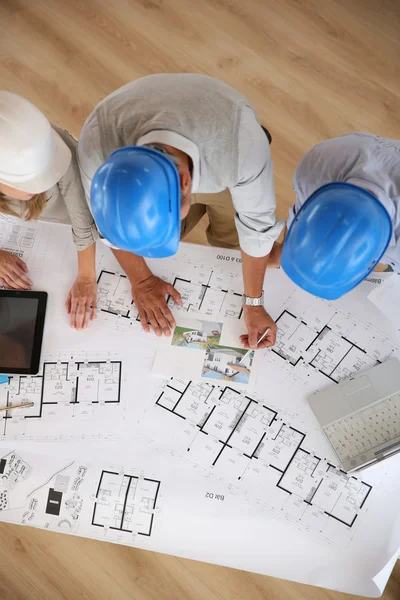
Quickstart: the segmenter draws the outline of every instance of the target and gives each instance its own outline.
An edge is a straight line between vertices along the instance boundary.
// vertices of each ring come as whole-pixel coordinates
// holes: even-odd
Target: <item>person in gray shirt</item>
[[[146,243],[140,240],[130,245],[128,238],[151,222],[158,222],[156,202],[151,201],[156,215],[151,216],[149,205],[147,215],[142,218],[138,211],[139,197],[143,195],[143,185],[147,186],[146,203],[152,196],[151,188],[157,184],[155,175],[152,181],[139,170],[132,171],[130,187],[119,197],[122,179],[130,169],[129,160],[142,160],[144,153],[137,152],[137,147],[145,147],[164,153],[176,166],[180,184],[179,208],[182,221],[181,232],[182,237],[207,213],[210,223],[207,233],[209,242],[216,246],[241,249],[244,284],[244,314],[248,335],[241,338],[245,346],[257,347],[257,339],[269,328],[269,333],[259,347],[274,345],[276,337],[276,325],[263,307],[263,286],[267,257],[284,224],[276,220],[272,162],[268,137],[261,127],[255,110],[247,99],[227,84],[207,76],[195,74],[158,74],[139,79],[119,89],[100,102],[85,122],[78,144],[78,158],[87,199],[98,225],[97,213],[102,221],[100,231],[130,280],[133,298],[138,308],[144,330],[149,331],[148,321],[158,335],[169,334],[175,323],[165,299],[169,293],[177,303],[181,301],[179,293],[151,272],[144,259],[151,256],[151,243],[160,234],[150,227],[146,231]],[[126,219],[117,226],[126,233],[127,242],[123,247],[113,242],[122,203]],[[93,183],[98,172],[108,172],[104,185],[97,185],[96,211],[93,204]],[[115,178],[115,192],[110,191],[113,170],[118,157],[125,161]],[[134,147],[136,151],[122,154],[120,148]],[[147,160],[160,163],[152,153],[147,153]],[[173,177],[170,162],[164,162]],[[131,211],[124,205],[131,202]]]
[[[95,243],[98,233],[86,202],[76,158],[77,141],[67,131],[51,125],[45,116],[25,98],[7,91],[0,91],[0,214],[16,216],[28,220],[40,219],[46,221],[71,225],[73,238],[78,252],[78,275],[67,297],[66,308],[72,327],[80,330],[87,327],[90,318],[94,319],[96,311],[97,287],[95,265]],[[32,283],[29,278],[27,265],[17,255],[0,248],[0,284],[11,289],[30,289]]]
[[[306,153],[297,167],[293,179],[296,201],[290,210],[284,244],[275,243],[269,258],[269,266],[282,266],[288,275],[302,288],[323,298],[336,299],[351,290],[367,276],[379,261],[388,265],[396,272],[400,273],[400,140],[379,137],[368,133],[350,133],[318,144]]]

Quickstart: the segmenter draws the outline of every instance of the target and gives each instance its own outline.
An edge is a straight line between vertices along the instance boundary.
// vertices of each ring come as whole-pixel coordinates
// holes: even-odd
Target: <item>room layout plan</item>
[[[351,315],[339,310],[334,303],[320,302],[314,306],[312,302],[308,307],[303,308],[297,298],[301,295],[295,291],[285,304],[276,321],[278,327],[276,344],[272,350],[275,354],[300,371],[301,367],[308,366],[324,376],[328,382],[337,383],[341,380],[384,361],[395,352],[395,348],[389,339],[374,329],[372,325],[366,325],[359,322]]]
[[[240,289],[240,285],[236,278],[229,274],[213,270],[206,273],[202,271],[198,273],[194,267],[190,278],[186,279],[181,276],[175,277],[171,284],[180,292],[182,299],[182,305],[175,308],[180,311],[206,315],[211,317],[217,315],[221,318],[240,318],[242,314],[242,292],[234,291]]]
[[[240,273],[221,268],[213,267],[176,257],[168,260],[168,266],[163,266],[160,260],[154,264],[154,273],[164,280],[172,284],[182,297],[182,306],[178,306],[172,299],[168,299],[169,304],[177,311],[187,312],[214,317],[239,319],[242,314],[242,303],[243,285]],[[132,299],[131,285],[125,274],[114,271],[102,269],[98,279],[98,305],[103,317],[118,317],[122,327],[139,321],[137,309]]]
[[[143,469],[120,464],[112,465],[101,461],[87,462],[80,459],[69,459],[57,454],[36,454],[18,450],[3,450],[0,456],[0,520],[70,534],[117,542],[133,546],[147,546],[154,533],[160,507],[161,480],[150,471],[147,475]]]
[[[108,416],[117,420],[121,407],[122,362],[118,360],[77,360],[73,357],[68,360],[44,361],[39,376],[10,376],[8,384],[0,386],[0,406],[5,407],[28,403],[33,405],[27,408],[0,412],[0,435],[4,438],[34,437],[49,436],[75,437],[81,431],[83,435],[92,431],[94,436],[101,435],[102,426],[96,434],[96,426]]]
[[[114,273],[106,270],[102,270],[98,278],[98,307],[102,312],[121,317],[133,321],[138,320],[138,312],[132,299],[131,286],[128,278],[124,274]]]
[[[340,470],[330,460],[317,455],[308,447],[307,434],[291,425],[285,414],[254,395],[247,395],[227,387],[221,388],[212,385],[175,379],[167,380],[151,406],[144,414],[140,422],[141,431],[163,450],[167,449],[229,483],[232,488],[261,503],[276,515],[332,543],[347,540],[359,515],[364,509],[372,488],[369,484]],[[164,428],[167,435],[161,435]]]
[[[92,526],[122,532],[147,536],[151,535],[154,517],[160,485],[160,481],[128,474],[102,470],[95,498],[92,520]]]
[[[31,278],[40,275],[43,266],[46,261],[50,238],[51,238],[51,230],[49,224],[42,221],[34,221],[25,222],[16,217],[2,214],[0,217],[0,250],[4,250],[22,259],[28,265]],[[64,232],[57,237],[61,248],[65,240]]]
[[[26,261],[30,252],[34,247],[36,235],[36,227],[24,224],[17,221],[1,218],[0,221],[0,248],[18,256],[20,258]]]

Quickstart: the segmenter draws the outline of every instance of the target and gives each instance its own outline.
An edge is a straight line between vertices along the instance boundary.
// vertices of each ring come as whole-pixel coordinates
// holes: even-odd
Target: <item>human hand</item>
[[[88,277],[82,277],[78,276],[69,293],[65,304],[66,310],[70,317],[70,327],[79,330],[84,329],[88,327],[89,320],[93,320],[96,318],[97,306],[97,285],[96,278]]]
[[[32,285],[32,281],[27,277],[28,269],[26,264],[17,256],[9,252],[0,249],[0,283],[5,287],[11,289],[16,289],[29,290]]]
[[[174,329],[176,323],[171,311],[167,305],[166,296],[170,295],[178,305],[182,305],[182,301],[180,293],[170,284],[155,276],[151,275],[142,281],[133,283],[132,286],[132,296],[139,313],[140,320],[143,327],[146,332],[150,332],[149,321],[157,336],[161,336],[164,332],[165,336],[170,336],[170,329]]]
[[[240,340],[245,348],[260,349],[270,347],[274,345],[276,341],[276,335],[277,327],[274,321],[262,306],[255,307],[253,306],[244,306],[244,318],[248,333],[240,336]],[[270,330],[264,339],[257,346],[257,341],[265,332],[269,328]]]

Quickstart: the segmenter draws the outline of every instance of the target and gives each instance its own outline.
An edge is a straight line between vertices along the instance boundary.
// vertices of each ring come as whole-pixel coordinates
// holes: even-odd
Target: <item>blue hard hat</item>
[[[338,299],[355,287],[371,272],[386,250],[392,235],[392,225],[390,216],[382,204],[374,195],[362,188],[348,183],[331,183],[316,190],[307,200],[296,215],[288,231],[284,244],[281,261],[281,265],[287,275],[300,287],[312,294],[328,300]]]
[[[143,257],[160,258],[171,256],[177,252],[180,236],[180,181],[178,171],[175,165],[167,156],[149,148],[134,146],[127,146],[119,149],[111,154],[95,173],[91,188],[91,208],[97,226],[102,236],[115,247],[132,252]]]

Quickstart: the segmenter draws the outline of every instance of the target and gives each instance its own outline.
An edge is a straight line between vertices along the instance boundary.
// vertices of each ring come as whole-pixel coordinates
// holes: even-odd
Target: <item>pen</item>
[[[260,337],[257,341],[257,346],[258,346],[260,342],[264,339],[270,330],[270,328],[267,328],[266,330]],[[239,364],[240,366],[244,360],[250,355],[250,353],[254,351],[254,349],[249,349],[240,361]]]
[[[19,408],[26,408],[34,406],[34,403],[32,402],[28,403],[24,403],[17,405],[13,405],[5,407],[0,407],[0,412],[5,411],[11,410]]]

